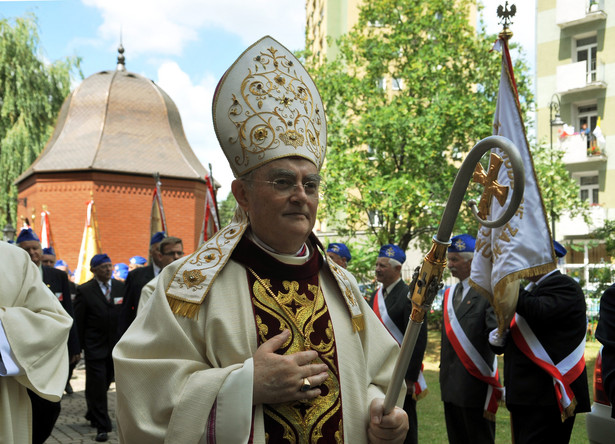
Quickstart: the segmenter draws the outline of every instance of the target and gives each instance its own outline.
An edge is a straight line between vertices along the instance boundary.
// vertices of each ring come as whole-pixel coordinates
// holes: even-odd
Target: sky
[[[222,186],[218,193],[218,200],[227,199],[233,175],[219,146],[213,128],[211,114],[212,96],[218,81],[226,70],[247,47],[264,35],[270,35],[293,51],[304,48],[305,24],[305,0],[84,0],[8,1],[0,0],[0,18],[16,18],[30,11],[37,16],[42,54],[49,62],[72,56],[82,57],[82,71],[86,78],[100,71],[115,69],[120,39],[123,43],[126,69],[151,79],[171,97],[179,109],[187,139],[199,159],[207,169],[211,163],[213,176]],[[523,47],[531,67],[535,65],[535,20],[536,0],[516,0],[517,14],[511,27],[514,37]],[[483,0],[484,7],[482,14],[488,32],[495,33],[501,30],[495,10],[506,0]]]

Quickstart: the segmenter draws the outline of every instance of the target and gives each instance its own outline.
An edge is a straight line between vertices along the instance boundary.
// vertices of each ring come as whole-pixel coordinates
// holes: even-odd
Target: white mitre
[[[327,131],[322,100],[314,82],[299,60],[285,47],[269,36],[265,36],[250,47],[237,59],[220,80],[214,95],[212,112],[216,134],[236,178],[272,160],[287,157],[303,157],[314,163],[320,171],[325,158]]]

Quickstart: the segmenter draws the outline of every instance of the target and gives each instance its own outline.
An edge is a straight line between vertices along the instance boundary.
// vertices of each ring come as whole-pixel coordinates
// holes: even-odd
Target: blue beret
[[[40,240],[38,237],[31,228],[25,228],[23,229],[22,229],[17,238],[16,243],[18,244],[25,241],[36,241],[40,242]]]
[[[150,245],[152,245],[160,242],[166,237],[167,237],[166,233],[161,231],[154,234],[151,238]]]
[[[451,244],[448,248],[448,252],[460,253],[463,252],[475,252],[475,238],[468,234],[461,234],[451,238]]]
[[[147,261],[148,260],[141,256],[137,256],[130,257],[129,261],[131,264],[144,265]]]
[[[332,252],[344,258],[349,262],[351,260],[351,256],[350,252],[348,248],[345,244],[341,243],[330,243],[326,251],[328,252]]]
[[[405,262],[406,258],[405,252],[401,248],[396,245],[392,244],[386,244],[381,247],[379,253],[378,257],[385,257],[396,260],[402,264]]]
[[[42,253],[47,255],[51,255],[55,256],[56,254],[53,248],[54,247],[47,247],[49,248],[44,248],[42,249]]]
[[[567,253],[567,249],[562,245],[556,241],[554,239],[553,244],[554,249],[556,256],[556,257],[560,258],[565,256]]]
[[[113,277],[116,278],[126,279],[128,275],[128,265],[124,263],[116,263],[114,267]]]
[[[98,254],[94,256],[93,256],[90,262],[90,267],[92,267],[93,268],[105,263],[109,263],[112,261],[111,260],[107,254]]]
[[[61,266],[65,266],[68,267],[67,263],[64,260],[60,259],[61,260],[57,260],[55,264],[55,267]]]

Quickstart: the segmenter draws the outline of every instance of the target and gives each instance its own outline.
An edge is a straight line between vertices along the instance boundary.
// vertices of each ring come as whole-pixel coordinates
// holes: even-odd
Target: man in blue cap
[[[45,266],[54,268],[55,266],[56,258],[56,254],[53,247],[49,247],[47,248],[43,248],[42,251],[42,257],[41,262],[43,266]]]
[[[114,265],[112,277],[123,282],[126,280],[129,271],[129,267],[127,264],[123,263],[118,263]]]
[[[510,412],[514,439],[514,443],[546,442],[569,443],[577,412],[590,412],[590,405],[587,374],[584,358],[586,330],[586,305],[583,290],[575,280],[556,269],[527,279],[531,282],[519,292],[515,315],[509,331],[503,337],[499,335],[497,329],[492,331],[489,339],[496,353],[504,353],[504,379],[506,387],[506,406]],[[562,245],[554,241],[553,246],[556,257],[563,258],[567,251]],[[563,400],[569,405],[564,409]]]
[[[351,256],[350,252],[348,248],[345,244],[341,243],[330,243],[326,251],[326,253],[330,259],[334,261],[337,264],[344,268],[347,268],[347,264],[351,261]]]
[[[137,255],[132,257],[129,260],[128,266],[128,270],[129,272],[137,268],[145,267],[147,263],[147,259],[141,256]]]
[[[86,374],[86,383],[85,394],[87,405],[86,419],[97,429],[96,442],[108,441],[108,433],[113,429],[108,412],[107,394],[110,384],[114,378],[114,370],[112,358],[112,351],[119,338],[118,333],[118,320],[121,309],[124,293],[124,283],[112,278],[113,266],[111,260],[107,254],[97,254],[90,260],[90,269],[94,275],[92,279],[77,287],[77,294],[75,300],[75,314],[85,358]]]
[[[377,316],[400,345],[403,339],[412,309],[412,304],[408,297],[410,289],[402,278],[401,268],[407,257],[404,252],[399,246],[392,244],[386,244],[380,248],[375,270],[376,280],[382,284],[373,295],[370,304]],[[406,444],[418,444],[418,422],[416,408],[417,400],[426,394],[426,386],[417,382],[422,380],[421,369],[427,342],[427,322],[424,322],[419,333],[413,354],[405,376],[407,391],[403,407],[408,416],[409,430],[404,442]]]
[[[173,236],[167,236],[165,232],[158,232],[153,235],[150,242],[150,251],[151,263],[147,266],[135,268],[129,272],[125,282],[126,288],[124,304],[119,322],[119,335],[121,337],[135,319],[139,305],[142,290],[146,284],[159,275],[162,269],[174,260],[183,256],[183,243],[181,239]]]
[[[469,280],[476,239],[467,233],[451,237],[451,244],[448,249],[448,269],[459,282],[446,290],[443,305],[443,322],[439,379],[449,443],[479,443],[492,444],[495,440],[495,412],[501,392],[499,384],[490,387],[489,381],[495,383],[498,379],[491,375],[497,371],[497,361],[488,341],[490,331],[498,326],[493,309],[486,298],[470,287]]]
[[[73,318],[73,309],[68,278],[66,274],[52,267],[42,265],[43,251],[39,238],[31,228],[27,228],[20,231],[16,241],[17,245],[28,253],[33,263],[38,267],[42,280],[56,297],[68,314]],[[61,409],[60,402],[51,402],[38,396],[34,392],[28,391],[32,401],[33,417],[33,443],[42,443],[50,436]],[[80,358],[79,340],[76,325],[72,324],[67,343],[70,363],[75,364]],[[67,389],[70,395],[71,388],[67,378]]]

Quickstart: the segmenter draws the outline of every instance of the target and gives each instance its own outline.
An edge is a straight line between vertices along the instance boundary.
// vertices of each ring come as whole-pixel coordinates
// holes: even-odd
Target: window
[[[383,89],[381,90],[386,90],[386,84],[387,86],[386,78],[383,77],[379,79],[377,84],[378,88]]]
[[[402,90],[403,88],[403,79],[397,78],[392,78],[392,90],[397,91]]]
[[[579,176],[580,196],[581,200],[588,201],[589,204],[598,204],[599,202],[598,198],[599,192],[599,178],[597,174],[593,175]]]
[[[596,70],[597,52],[597,36],[592,36],[590,37],[580,38],[576,40],[576,52],[577,62],[586,61],[586,82],[589,83],[596,81],[597,69]]]

